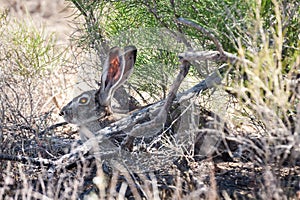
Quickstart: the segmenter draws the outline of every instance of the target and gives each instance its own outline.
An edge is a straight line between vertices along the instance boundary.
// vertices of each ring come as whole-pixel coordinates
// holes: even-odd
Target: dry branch
[[[188,52],[180,53],[178,56],[187,60],[188,61],[192,61],[197,60],[204,61],[223,62],[227,62],[233,65],[237,63],[237,62],[244,63],[248,65],[253,65],[255,64],[250,61],[239,57],[234,54],[228,52],[224,52],[224,56],[221,56],[219,51],[189,51]]]
[[[127,135],[123,143],[123,145],[127,146],[129,141],[131,137],[145,136],[146,132],[147,133],[147,137],[153,136],[156,132],[157,131],[152,131],[152,133],[149,133],[149,130],[156,130],[154,129],[160,130],[164,125],[167,119],[167,114],[169,111],[171,107],[176,96],[176,94],[182,82],[186,76],[188,72],[190,67],[190,63],[185,60],[181,60],[182,63],[180,67],[180,71],[173,83],[173,84],[170,89],[170,91],[165,101],[163,106],[160,110],[157,116],[156,116],[150,121],[140,124],[136,125]]]
[[[54,163],[52,160],[48,159],[38,158],[34,158],[17,155],[19,156],[16,156],[14,155],[0,154],[0,160],[5,160],[19,162],[25,164],[32,164],[38,166],[46,166],[53,165]]]
[[[205,29],[205,28],[194,22],[186,19],[184,18],[178,18],[178,21],[183,24],[187,26],[190,26],[200,31],[204,34],[208,36],[214,43],[216,46],[216,47],[220,54],[220,56],[224,56],[225,54],[224,50],[221,43],[219,41],[211,32]]]

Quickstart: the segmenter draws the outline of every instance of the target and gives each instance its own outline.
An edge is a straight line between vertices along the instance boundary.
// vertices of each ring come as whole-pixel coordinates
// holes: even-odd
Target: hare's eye
[[[88,98],[86,97],[82,97],[79,99],[79,103],[82,104],[86,104],[88,102]]]

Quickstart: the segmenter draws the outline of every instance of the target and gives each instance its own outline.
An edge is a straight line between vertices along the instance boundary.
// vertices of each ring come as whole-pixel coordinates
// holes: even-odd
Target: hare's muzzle
[[[59,116],[64,116],[64,114],[65,114],[63,110],[61,110],[59,114]]]
[[[63,107],[59,114],[59,115],[63,117],[66,122],[70,123],[74,123],[76,124],[74,120],[73,111],[72,113],[72,108],[68,107],[70,106],[66,106],[64,107]]]
[[[63,107],[59,114],[60,116],[64,117],[70,114],[71,110],[71,109],[65,106],[66,107]]]

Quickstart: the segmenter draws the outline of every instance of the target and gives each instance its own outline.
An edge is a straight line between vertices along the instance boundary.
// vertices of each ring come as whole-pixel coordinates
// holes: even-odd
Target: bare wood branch
[[[221,43],[219,41],[211,32],[205,29],[205,28],[194,22],[186,19],[184,18],[178,18],[178,21],[183,24],[189,26],[190,26],[202,32],[202,33],[206,35],[213,41],[216,46],[216,47],[220,54],[220,56],[223,56],[225,53]]]
[[[33,164],[39,166],[47,166],[55,164],[50,160],[48,159],[38,158],[34,158],[17,155],[19,156],[16,156],[14,155],[0,154],[0,160],[5,160],[9,161],[20,162],[24,164]]]
[[[63,126],[69,123],[65,122],[60,122],[62,123],[57,123],[52,125],[49,127],[48,127],[40,132],[39,133],[38,135],[43,135],[51,130],[53,130],[61,126]]]
[[[181,93],[179,93],[173,103],[181,103],[190,99],[201,92],[211,88],[213,88],[221,84],[221,82],[223,79],[224,74],[228,72],[229,70],[229,65],[225,65],[227,64],[223,65],[217,70],[210,75],[204,80],[197,84],[191,88]]]
[[[180,67],[180,71],[170,88],[170,91],[165,101],[163,106],[156,117],[150,121],[146,122],[142,124],[139,124],[134,127],[133,128],[127,136],[122,144],[123,145],[128,146],[125,144],[127,144],[131,136],[132,137],[142,136],[147,133],[147,137],[151,136],[156,133],[155,131],[149,134],[149,130],[153,130],[155,128],[159,130],[162,128],[167,119],[167,114],[169,111],[176,96],[176,94],[181,84],[188,72],[190,67],[190,63],[183,59],[181,61],[182,63]]]
[[[187,51],[189,52],[180,53],[177,55],[181,58],[183,58],[189,61],[199,60],[204,61],[222,62],[229,62],[229,63],[234,65],[235,64],[238,62],[243,63],[250,65],[254,65],[254,63],[246,59],[241,58],[231,53],[225,52],[224,53],[223,57],[221,57],[219,52],[217,51]]]

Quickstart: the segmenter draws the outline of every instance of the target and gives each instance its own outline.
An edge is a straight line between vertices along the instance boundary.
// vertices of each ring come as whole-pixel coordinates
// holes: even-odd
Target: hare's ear
[[[133,71],[133,67],[135,63],[137,54],[137,50],[135,46],[128,46],[124,48],[124,59],[125,61],[124,72],[119,84],[119,86],[121,85],[129,78]]]
[[[101,85],[98,93],[99,103],[104,106],[110,106],[110,102],[111,98],[112,97],[115,90],[126,81],[132,72],[134,63],[135,63],[137,51],[135,47],[133,46],[129,46],[124,49],[124,52],[122,51],[117,47],[112,48],[109,53],[108,57],[103,67],[103,70],[101,80]]]

